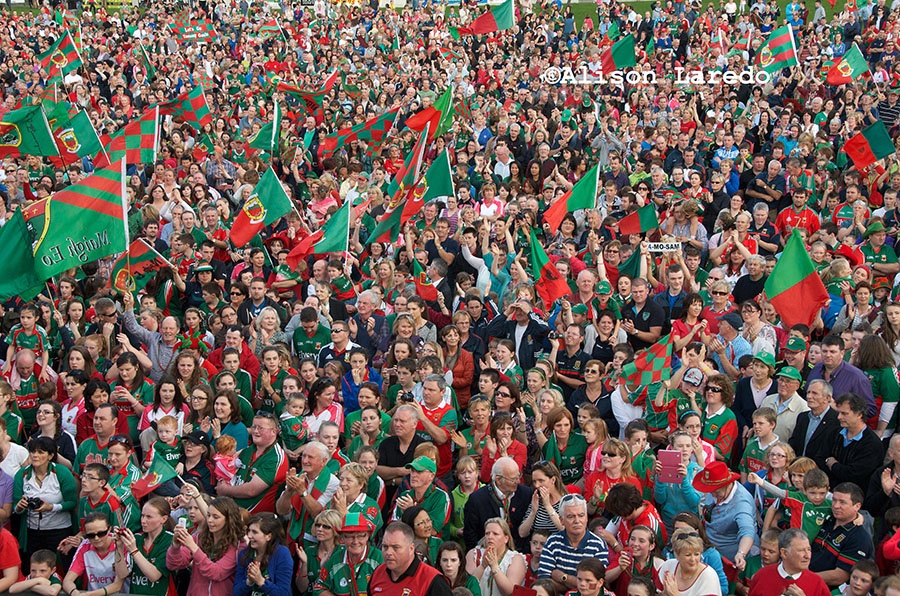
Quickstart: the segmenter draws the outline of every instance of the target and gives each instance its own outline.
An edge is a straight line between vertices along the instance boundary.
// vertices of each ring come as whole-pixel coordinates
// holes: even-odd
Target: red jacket
[[[250,374],[252,381],[255,387],[260,370],[260,365],[259,361],[247,343],[243,341],[240,356],[240,368],[246,371]],[[211,352],[207,359],[219,372],[223,369],[222,356],[224,346]]]

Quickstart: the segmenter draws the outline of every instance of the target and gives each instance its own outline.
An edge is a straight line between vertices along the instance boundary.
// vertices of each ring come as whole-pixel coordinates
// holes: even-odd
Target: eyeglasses
[[[208,401],[208,397],[204,396],[195,396],[191,398],[193,402],[194,401]]]
[[[100,478],[99,478],[95,476],[83,475],[81,480],[90,480],[98,482],[100,481]]]
[[[106,318],[115,318],[117,317],[117,313],[118,312],[114,311],[111,313],[98,313],[99,316]]]
[[[110,530],[108,527],[107,529],[99,532],[93,533],[86,533],[83,535],[86,540],[92,540],[105,537],[109,534]]]
[[[331,332],[331,334],[340,333],[347,331],[346,329],[332,329]]]
[[[723,389],[719,387],[707,387],[706,390],[707,392],[718,393],[722,393]]]
[[[780,458],[778,459],[785,458],[786,460],[786,454],[782,453],[770,453],[769,456],[771,458]]]

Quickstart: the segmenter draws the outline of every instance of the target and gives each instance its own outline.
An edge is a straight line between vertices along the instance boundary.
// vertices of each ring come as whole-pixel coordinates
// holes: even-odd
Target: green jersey
[[[302,417],[295,417],[286,412],[281,415],[280,421],[281,425],[281,436],[285,449],[292,451],[296,450],[308,440],[308,428],[306,423]]]
[[[807,535],[811,543],[816,539],[822,526],[827,518],[832,514],[832,506],[831,499],[827,498],[820,504],[816,505],[809,501],[808,497],[800,491],[794,490],[788,490],[787,495],[781,502],[782,511],[791,528],[801,528]]]
[[[314,333],[310,336],[301,325],[294,330],[292,341],[292,351],[299,359],[308,358],[316,359],[322,347],[331,343],[331,339],[330,330],[319,322]]]
[[[556,464],[560,470],[564,484],[573,484],[578,482],[583,476],[587,447],[587,441],[583,436],[575,433],[570,434],[565,450],[561,451],[556,440],[555,434],[552,433],[543,449],[543,455],[545,459]]]
[[[355,436],[351,435],[351,430],[354,423],[361,420],[362,410],[358,410],[346,415],[344,423],[344,443],[346,444],[351,441]],[[384,433],[390,434],[391,417],[385,412],[381,411],[381,428]]]
[[[383,561],[381,551],[369,546],[361,562],[355,565],[349,563],[345,545],[337,546],[329,558],[322,566],[312,590],[312,595],[317,596],[326,591],[336,596],[354,596],[367,593],[369,581],[374,571]]]
[[[739,467],[739,471],[746,474],[759,472],[766,469],[766,458],[767,452],[770,447],[778,442],[777,435],[773,441],[765,445],[761,444],[758,437],[754,436],[749,440],[742,457]]]
[[[136,547],[153,566],[161,573],[161,577],[155,581],[149,580],[137,564],[133,564],[129,593],[148,596],[174,596],[175,592],[174,579],[166,564],[166,553],[173,540],[173,533],[165,530],[160,533],[148,548],[145,544],[145,538],[143,534],[136,534]]]

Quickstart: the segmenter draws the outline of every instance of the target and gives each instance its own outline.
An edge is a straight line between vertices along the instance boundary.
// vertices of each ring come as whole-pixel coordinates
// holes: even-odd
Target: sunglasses
[[[99,538],[104,538],[109,534],[110,530],[109,528],[100,532],[92,533],[86,533],[83,535],[85,539],[89,540],[93,540]]]
[[[718,393],[722,393],[723,389],[719,387],[707,387],[706,390],[707,392]]]
[[[497,390],[496,395],[500,397],[510,398],[511,396],[512,395],[508,392],[502,392],[498,391]]]
[[[711,295],[722,296],[727,296],[728,294],[728,292],[718,291],[714,291],[710,292]]]
[[[601,451],[601,455],[604,456],[611,457],[615,457],[619,456],[619,454],[615,452],[605,451]]]
[[[129,449],[133,448],[132,447],[132,443],[129,437],[122,435],[113,435],[109,441],[108,445],[118,444],[122,445]]]

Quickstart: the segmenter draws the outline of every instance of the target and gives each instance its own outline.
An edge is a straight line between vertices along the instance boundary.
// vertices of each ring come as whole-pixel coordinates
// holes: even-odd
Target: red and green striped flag
[[[73,37],[67,29],[48,50],[36,57],[41,63],[42,68],[50,72],[56,71],[60,72],[64,75],[73,71],[82,66],[82,61],[76,44]]]
[[[72,268],[125,251],[129,243],[128,236],[125,160],[120,160],[106,167],[95,169],[93,174],[77,184],[72,185],[47,198],[28,206],[24,213],[32,242],[36,274],[42,279],[46,279]]]
[[[601,66],[603,74],[608,74],[627,67],[632,67],[636,66],[635,40],[632,34],[628,34],[620,40],[602,52],[601,57]]]
[[[413,273],[416,290],[416,294],[427,301],[433,302],[437,300],[437,291],[435,287],[428,277],[425,270],[417,259],[413,259]]]
[[[652,203],[650,203],[627,215],[620,220],[618,226],[620,234],[625,235],[644,233],[660,227],[656,209]]]
[[[448,157],[443,159],[439,156],[425,174],[419,179],[419,173],[424,157],[425,141],[427,134],[423,132],[401,169],[393,179],[387,193],[392,199],[389,204],[389,208],[373,231],[370,237],[380,242],[393,242],[397,240],[404,225],[419,213],[425,205],[426,197],[434,197],[452,193],[453,189]]]
[[[553,233],[557,231],[566,214],[579,210],[595,208],[599,185],[599,163],[590,170],[564,195],[547,209],[544,214],[544,219]]]
[[[428,125],[432,133],[432,139],[442,135],[451,129],[453,121],[452,96],[452,87],[448,87],[446,91],[430,106],[408,118],[405,123],[406,127],[418,132],[421,132]]]
[[[133,293],[140,292],[161,268],[173,266],[141,237],[131,243],[127,251],[121,255],[112,268],[107,286],[123,293],[129,292]]]
[[[127,164],[150,164],[156,161],[159,132],[159,107],[148,109],[138,120],[127,125],[112,135],[104,135],[101,139],[105,153],[110,161],[115,162],[121,159],[125,160]]]
[[[179,120],[199,131],[207,124],[214,121],[204,93],[203,86],[198,86],[193,89],[185,92],[172,100],[159,104],[160,116],[171,115],[175,120]]]
[[[847,141],[843,146],[843,150],[853,162],[857,170],[862,170],[873,163],[895,153],[895,147],[883,121],[878,120]]]
[[[819,313],[829,300],[829,295],[806,248],[800,233],[794,229],[779,260],[764,286],[765,295],[780,317],[785,327],[789,328],[800,323],[811,326]]]
[[[451,60],[458,60],[463,61],[465,56],[461,53],[442,46],[439,51],[443,59],[450,61]]]
[[[483,34],[506,30],[512,28],[515,24],[514,5],[513,0],[506,0],[501,4],[493,8],[472,21],[468,27],[450,27],[450,35],[455,39],[460,39],[463,35]]]
[[[266,226],[274,223],[280,218],[286,215],[292,210],[293,206],[280,181],[270,166],[263,175],[235,218],[230,233],[230,238],[235,247],[241,247],[245,245]]]
[[[53,126],[53,134],[60,157],[50,157],[50,161],[57,167],[66,167],[71,164],[76,163],[83,157],[94,156],[102,150],[102,145],[90,119],[85,111],[79,111],[76,115],[65,119],[56,120]]]
[[[858,45],[854,43],[848,51],[837,61],[832,66],[828,72],[826,82],[831,85],[840,85],[849,83],[869,73],[870,71],[869,66]]]
[[[258,31],[259,36],[262,37],[278,35],[282,35],[284,37],[282,30],[276,18],[271,20],[264,22],[260,27]]]
[[[326,137],[322,142],[323,156],[331,156],[338,148],[350,143],[354,139],[363,141],[370,145],[380,144],[383,139],[391,128],[398,113],[399,108],[393,108],[383,114],[358,125],[342,129]]]
[[[651,346],[637,353],[633,361],[622,367],[621,376],[629,387],[645,386],[667,380],[671,378],[673,343],[670,335],[666,335]]]
[[[41,105],[34,105],[7,112],[0,117],[0,157],[22,155],[55,156],[59,154],[48,122]]]
[[[421,174],[424,162],[425,148],[428,143],[430,124],[426,124],[425,128],[421,131],[418,140],[406,158],[403,164],[389,182],[385,195],[390,201],[390,205],[397,205],[402,201],[409,190],[416,186]]]
[[[536,234],[535,229],[530,230],[530,260],[532,271],[532,275],[535,281],[535,289],[544,303],[546,310],[550,309],[556,300],[568,295],[571,291],[566,281],[559,272],[544,250]]]
[[[209,42],[218,37],[214,26],[208,21],[203,18],[188,22],[181,20],[169,25],[173,32],[173,36],[178,43],[193,42]]]
[[[733,46],[733,50],[746,51],[750,49],[750,43],[752,32],[750,28],[747,28],[746,32],[738,38]]]
[[[77,16],[66,8],[61,11],[57,9],[54,15],[54,19],[57,24],[68,29],[76,29],[80,28],[80,22]]]
[[[786,25],[772,31],[764,44],[758,48],[755,60],[757,65],[770,74],[776,73],[785,68],[798,65],[796,45],[790,25]]]

